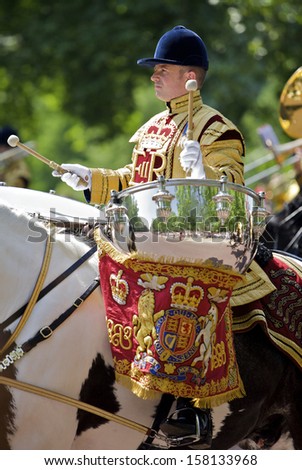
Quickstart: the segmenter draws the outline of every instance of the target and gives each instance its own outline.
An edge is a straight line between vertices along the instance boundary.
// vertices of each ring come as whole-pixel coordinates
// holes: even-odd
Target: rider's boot
[[[192,449],[208,449],[211,447],[212,439],[212,421],[210,409],[201,409],[193,407],[192,403],[190,399],[178,398],[177,401],[176,411],[169,416],[166,420],[161,423],[160,428],[167,438],[174,440],[178,446],[185,446]]]

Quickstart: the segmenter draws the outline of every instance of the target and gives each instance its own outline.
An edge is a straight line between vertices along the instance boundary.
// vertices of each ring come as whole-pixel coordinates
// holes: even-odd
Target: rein
[[[43,327],[30,339],[26,341],[20,346],[16,346],[0,363],[0,372],[6,369],[12,364],[22,357],[26,353],[33,349],[37,344],[51,336],[56,328],[57,328],[79,307],[100,284],[100,279],[95,279],[82,295],[76,299],[70,307],[55,320],[49,325]]]
[[[0,384],[4,385],[9,386],[47,398],[81,409],[87,412],[95,414],[108,420],[114,421],[118,423],[145,434],[149,435],[152,431],[151,429],[138,423],[98,408],[96,407],[80,401],[58,393],[50,391],[46,389],[5,377],[0,376]]]
[[[52,243],[52,236],[49,234],[47,241],[42,267],[34,290],[30,300],[26,305],[22,307],[4,322],[0,326],[2,330],[12,322],[24,313],[24,315],[21,319],[16,328],[0,352],[0,358],[14,341],[25,324],[31,313],[35,304],[49,292],[73,272],[89,258],[97,250],[96,244],[58,277],[42,290],[41,289],[47,273],[51,257]],[[28,352],[40,342],[50,337],[55,329],[63,323],[83,302],[101,283],[96,278],[83,294],[75,300],[71,306],[55,320],[50,325],[42,327],[31,339],[25,342],[20,346],[16,346],[0,363],[0,373],[10,365],[23,356],[25,352]]]
[[[23,343],[21,347],[24,353],[29,351],[34,348],[37,344],[46,339],[50,337],[56,328],[57,328],[75,311],[89,296],[100,284],[100,279],[95,279],[82,295],[75,300],[71,307],[70,307],[55,320],[51,324],[47,326],[42,327],[31,339]]]
[[[127,418],[123,417],[81,401],[56,392],[51,391],[37,386],[6,377],[0,375],[0,384],[27,392],[62,403],[74,407],[101,417],[105,419],[139,432],[146,436],[146,440],[140,445],[138,449],[153,448],[168,449],[171,447],[177,447],[178,439],[171,439],[160,434],[158,434],[159,422],[156,416],[152,428],[140,424]],[[171,406],[173,399],[168,395],[163,395],[160,406],[164,411],[164,415],[166,416]],[[166,445],[152,445],[154,438],[164,441]]]
[[[14,341],[25,324],[29,317],[36,303],[44,282],[47,274],[51,256],[52,246],[51,240],[52,238],[50,231],[48,235],[42,266],[34,289],[31,296],[30,300],[26,306],[22,317],[15,330],[0,351],[0,357]]]

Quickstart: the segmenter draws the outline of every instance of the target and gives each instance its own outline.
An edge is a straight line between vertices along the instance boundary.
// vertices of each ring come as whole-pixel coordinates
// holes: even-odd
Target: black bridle
[[[22,349],[23,353],[28,352],[32,349],[39,343],[44,340],[50,337],[55,329],[61,325],[90,295],[100,284],[99,278],[96,278],[90,285],[81,296],[76,299],[71,306],[56,319],[50,325],[44,326],[31,338],[18,347]]]

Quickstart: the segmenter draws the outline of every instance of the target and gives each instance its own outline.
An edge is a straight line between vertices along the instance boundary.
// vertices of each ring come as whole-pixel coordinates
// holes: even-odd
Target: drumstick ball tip
[[[14,135],[10,135],[8,139],[7,138],[7,143],[12,147],[16,147],[19,142],[19,140],[18,136]]]
[[[185,85],[187,91],[196,91],[197,89],[197,81],[195,80],[188,80]]]

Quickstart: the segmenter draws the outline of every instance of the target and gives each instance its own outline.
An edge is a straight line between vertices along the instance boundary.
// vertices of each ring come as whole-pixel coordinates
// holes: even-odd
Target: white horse
[[[97,288],[82,305],[47,338],[2,372],[6,375],[13,369],[13,375],[16,380],[78,399],[89,372],[99,374],[98,387],[93,392],[100,395],[96,402],[104,405],[109,410],[119,411],[120,415],[145,425],[150,425],[156,401],[144,402],[125,389],[112,383],[112,359],[107,334],[104,308],[100,288]],[[54,400],[12,387],[8,388],[11,396],[6,395],[6,387],[1,386],[0,449],[58,449],[83,448],[108,449],[119,448],[123,449],[136,448],[144,437],[137,431],[130,433],[128,428],[110,421],[96,433],[92,432],[88,440],[77,439],[78,420],[76,408]],[[0,206],[1,229],[0,233],[1,259],[1,278],[0,287],[1,309],[1,324],[29,301],[40,271],[44,255],[49,228],[41,221],[34,220],[27,214],[9,208],[5,203]],[[85,262],[43,298],[36,303],[30,316],[16,339],[16,344],[20,345],[29,340],[34,334],[60,316],[87,288],[98,275],[98,258],[96,253]],[[54,235],[50,264],[43,286],[47,286],[91,248],[74,236],[56,231]],[[1,331],[1,348],[17,326],[19,318]],[[113,387],[117,388],[117,403],[111,408]],[[12,345],[4,354],[14,349]],[[104,377],[109,384],[102,384]]]
[[[0,359],[3,370],[0,374],[0,448],[21,450],[50,449],[60,450],[77,449],[137,449],[145,438],[144,431],[154,428],[154,421],[160,400],[142,400],[115,381],[112,357],[107,332],[105,311],[100,288],[96,289],[53,333],[14,362],[11,352],[15,347],[25,344],[41,330],[45,337],[50,333],[49,326],[78,299],[98,275],[98,255],[94,254],[35,304],[27,320],[10,346],[6,347],[7,343],[16,330],[20,318],[11,321],[12,315],[29,302],[37,282],[43,261],[50,229],[46,223],[33,218],[23,211],[13,209],[4,201],[0,205],[0,221],[1,271],[0,294],[1,303],[0,320],[0,349],[5,349]],[[256,373],[269,379],[266,385],[266,380],[250,380],[250,398],[234,400],[213,410],[214,435],[213,449],[228,449],[250,434],[256,426],[261,426],[267,390],[270,394],[275,380],[277,388],[280,382],[279,376],[275,379],[267,372],[264,360],[264,370]],[[51,243],[52,249],[49,266],[42,288],[46,287],[90,250],[90,246],[75,236],[56,229]],[[80,410],[63,400],[59,401],[15,385],[2,383],[5,378],[41,389],[90,404],[138,425],[134,428],[126,424]],[[293,366],[277,352],[278,368],[271,363],[266,366],[279,374]],[[250,350],[259,354],[264,359],[262,347],[255,345],[259,334],[253,334]],[[254,386],[263,388],[261,403],[253,398]],[[248,389],[251,372],[247,370],[242,376]],[[240,360],[241,339],[242,335],[238,335],[237,353]],[[161,409],[162,417],[170,411],[170,403],[166,409]],[[250,364],[244,364],[247,368],[253,365],[251,352]],[[262,335],[258,344],[263,345]],[[249,342],[248,333],[244,341]]]

